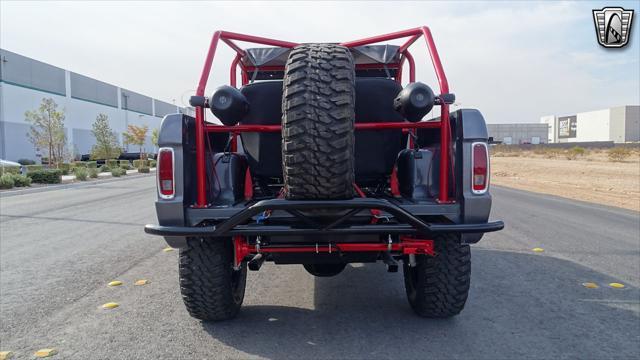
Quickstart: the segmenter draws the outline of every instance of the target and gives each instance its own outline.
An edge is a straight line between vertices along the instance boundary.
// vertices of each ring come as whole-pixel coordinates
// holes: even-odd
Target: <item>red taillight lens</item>
[[[169,148],[161,148],[158,153],[158,167],[157,171],[158,181],[158,190],[161,198],[173,198],[175,194],[174,173],[174,160],[173,149]]]
[[[472,146],[472,189],[474,193],[480,194],[487,191],[489,179],[488,167],[489,163],[487,145],[484,143],[474,143]]]

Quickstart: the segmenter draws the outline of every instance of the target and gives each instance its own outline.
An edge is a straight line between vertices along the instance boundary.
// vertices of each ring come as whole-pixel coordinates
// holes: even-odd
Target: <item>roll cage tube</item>
[[[395,66],[398,70],[397,80],[401,80],[402,72],[402,66],[405,60],[409,62],[410,82],[415,82],[415,62],[408,49],[421,37],[425,38],[427,48],[438,80],[440,94],[449,94],[449,86],[436,46],[429,27],[420,27],[342,43],[340,45],[350,48],[372,44],[396,39],[409,38],[398,50],[402,57],[399,63],[386,65]],[[248,72],[255,69],[245,67],[240,60],[246,53],[234,41],[246,42],[264,45],[291,48],[296,47],[298,43],[223,31],[215,31],[211,40],[196,92],[196,96],[204,96],[206,87],[219,41],[221,40],[237,53],[231,64],[230,77],[230,85],[236,87],[236,72],[239,65],[242,75],[242,85],[248,82]],[[440,128],[441,156],[440,160],[439,189],[438,201],[442,203],[452,202],[449,198],[450,134],[449,111],[449,105],[442,101],[441,108],[440,121],[411,123],[359,123],[355,125],[356,130],[376,130],[394,128],[400,128],[411,131],[417,128]],[[195,111],[196,115],[196,156],[197,188],[196,207],[202,208],[206,207],[205,154],[205,132],[230,132],[234,138],[240,132],[246,131],[257,132],[280,131],[280,125],[248,125],[224,126],[209,124],[205,124],[205,107],[197,106]]]

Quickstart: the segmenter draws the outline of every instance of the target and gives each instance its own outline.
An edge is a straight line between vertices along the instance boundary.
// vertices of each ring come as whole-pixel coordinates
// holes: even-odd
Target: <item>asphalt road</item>
[[[636,358],[640,352],[640,218],[638,213],[502,188],[494,188],[494,218],[506,220],[506,230],[488,235],[473,250],[472,290],[465,311],[453,320],[432,320],[415,317],[405,299],[401,273],[386,273],[383,264],[354,265],[335,278],[313,278],[299,266],[275,266],[267,263],[259,273],[250,272],[244,308],[236,320],[220,323],[202,323],[189,317],[181,301],[177,281],[177,251],[163,252],[164,240],[143,234],[142,225],[154,221],[154,177],[142,177],[95,185],[0,198],[0,351],[14,351],[14,358],[33,358],[33,353],[40,348],[55,348],[60,352],[52,359],[294,358],[373,358],[420,359],[462,358],[485,359],[544,358]],[[120,308],[103,310],[101,304],[118,301]],[[585,282],[596,282],[600,288],[590,290],[580,285]],[[109,280],[123,280],[122,287],[106,287]],[[137,279],[150,279],[149,285],[133,286]],[[624,290],[608,287],[611,282],[624,283]],[[541,254],[530,251],[534,247],[545,248]]]

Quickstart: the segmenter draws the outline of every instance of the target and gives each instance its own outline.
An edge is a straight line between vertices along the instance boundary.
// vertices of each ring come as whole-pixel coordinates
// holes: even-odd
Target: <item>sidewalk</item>
[[[66,184],[76,182],[76,176],[74,175],[63,175],[62,178],[62,184]],[[110,172],[105,172],[103,173],[99,173],[98,175],[98,179],[111,178],[113,177]],[[132,169],[134,170],[127,170],[126,173],[127,175],[134,174],[138,174],[138,170],[136,169]],[[151,172],[155,172],[156,168],[151,168],[150,170]],[[87,180],[90,181],[92,180]]]

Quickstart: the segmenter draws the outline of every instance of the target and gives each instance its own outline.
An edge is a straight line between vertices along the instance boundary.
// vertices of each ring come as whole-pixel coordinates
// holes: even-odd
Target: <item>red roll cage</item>
[[[421,37],[425,38],[426,43],[439,84],[440,94],[449,94],[448,82],[437,51],[432,35],[428,26],[415,28],[339,44],[349,48],[377,43],[394,39],[409,38],[399,47],[400,60],[396,63],[386,64],[387,68],[397,69],[396,81],[401,82],[404,60],[408,61],[410,82],[415,82],[415,62],[408,49],[416,41]],[[248,73],[258,70],[253,67],[243,65],[240,60],[246,53],[233,40],[277,47],[292,48],[300,44],[296,43],[224,31],[216,31],[213,35],[209,48],[196,92],[196,96],[204,96],[213,61],[218,44],[220,39],[237,53],[230,67],[230,85],[236,87],[237,82],[236,78],[237,68],[240,67],[242,78],[242,85],[246,85],[249,81]],[[281,125],[245,125],[225,126],[205,123],[205,107],[198,106],[195,111],[196,115],[196,137],[197,207],[206,207],[205,150],[205,132],[229,132],[232,136],[232,147],[235,152],[237,135],[242,132],[276,132],[281,131]],[[408,122],[398,123],[387,122],[375,123],[355,123],[355,130],[401,129],[409,131],[419,128],[439,128],[441,144],[439,184],[439,194],[438,201],[442,203],[451,202],[448,195],[450,147],[449,105],[441,101],[440,121],[433,121],[412,123]],[[376,64],[358,64],[355,69],[375,68]],[[267,68],[261,67],[261,70],[283,71],[284,67]],[[376,67],[381,69],[381,64]]]

